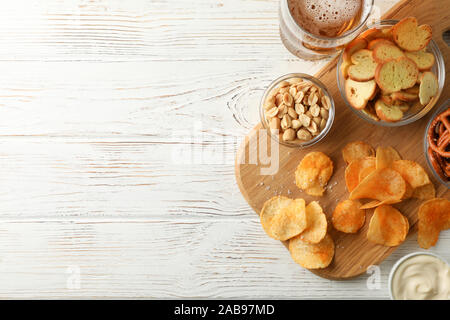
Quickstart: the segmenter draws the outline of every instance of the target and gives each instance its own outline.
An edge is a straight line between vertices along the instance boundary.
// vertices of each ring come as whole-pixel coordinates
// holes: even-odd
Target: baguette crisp
[[[425,51],[426,50],[420,50],[422,51],[412,52],[405,52],[406,57],[410,58],[412,60],[417,64],[419,71],[425,71],[431,69],[435,62],[435,58],[433,54]]]
[[[430,41],[432,37],[432,30],[431,26],[425,24],[420,26],[418,26],[417,18],[413,17],[409,17],[403,19],[394,26],[392,28],[393,39],[399,47],[406,51],[417,51],[421,50],[427,46]]]
[[[373,57],[376,62],[381,63],[392,59],[396,59],[405,56],[401,49],[400,49],[396,46],[392,44],[386,43],[380,43],[374,47],[373,52]]]
[[[433,97],[437,94],[438,90],[438,81],[435,75],[431,72],[424,72],[421,77],[420,80],[419,95],[420,103],[424,106],[428,104]]]
[[[403,113],[402,108],[401,106],[391,105],[386,104],[383,100],[380,99],[376,101],[375,106],[375,110],[378,117],[382,120],[389,122],[396,122],[402,119],[403,117]]]
[[[375,75],[375,71],[377,67],[377,62],[373,59],[372,55],[372,51],[366,49],[362,49],[357,51],[351,56],[351,60],[353,64],[348,69],[348,76],[352,79],[356,81],[365,81],[372,80]]]
[[[405,89],[413,87],[416,83],[418,78],[419,71],[416,64],[410,59],[405,57],[403,57],[393,60],[389,60],[383,63],[380,63],[377,68],[375,74],[375,79],[379,87],[384,91],[390,93],[396,92]]]
[[[354,108],[359,110],[364,109],[368,101],[373,97],[376,90],[376,82],[373,80],[362,82],[355,81],[349,78],[345,83],[345,90],[347,99],[350,105]]]

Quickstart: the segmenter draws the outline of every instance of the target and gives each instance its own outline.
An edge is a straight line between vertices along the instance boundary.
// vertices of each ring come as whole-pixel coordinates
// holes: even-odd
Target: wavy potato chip
[[[361,203],[356,200],[346,200],[339,203],[338,204],[335,209],[332,216],[332,223],[335,229],[342,232],[347,233],[355,233],[364,225],[365,219],[365,211],[361,209]]]
[[[327,226],[328,228],[326,216],[318,202],[314,201],[306,205],[306,210],[307,228],[298,236],[304,241],[310,243],[317,243],[321,241],[325,236],[327,232]]]
[[[418,242],[421,248],[427,249],[436,244],[438,240],[441,229],[442,230],[448,229],[450,226],[450,201],[442,198],[435,198],[425,202],[419,207],[418,216]]]
[[[323,195],[324,189],[333,172],[333,163],[328,156],[321,152],[310,152],[301,160],[295,172],[296,185],[308,194],[315,196],[319,196]]]
[[[348,164],[356,160],[361,159],[372,156],[375,156],[375,152],[373,148],[371,146],[364,142],[360,141],[355,141],[347,144],[342,150],[342,154],[345,161]]]
[[[388,205],[381,205],[375,209],[374,213],[370,221],[367,236],[368,241],[386,246],[397,246],[405,240],[409,230],[409,223],[407,218],[399,211],[393,207]]]
[[[270,222],[270,232],[274,237],[275,239],[284,241],[289,239],[299,234],[305,230],[307,226],[306,212],[305,207],[305,201],[302,199],[294,199],[288,206],[280,209],[278,214],[273,217]]]
[[[369,174],[375,170],[375,157],[367,157],[365,158],[356,160],[351,162],[347,167],[345,171],[345,179],[347,188],[349,192],[352,192],[358,185],[362,180],[364,178]]]
[[[414,189],[404,178],[406,187],[405,192],[405,193],[402,198],[403,200],[411,198],[413,194],[414,190]]]
[[[389,168],[384,168],[382,169],[377,169],[366,177],[363,181],[361,181],[358,185],[350,194],[349,199],[351,200],[367,198],[368,199],[378,200],[385,203],[396,203],[402,198],[406,191],[406,183],[398,172]]]
[[[409,184],[410,184],[413,189],[423,186],[430,183],[429,177],[424,168],[417,163],[413,161],[409,160],[396,160],[391,163],[391,168],[400,173],[403,179]]]
[[[309,269],[314,269],[325,268],[330,265],[333,259],[334,255],[335,247],[334,242],[330,235],[326,233],[326,235],[321,242],[314,244],[308,243],[301,239],[299,235],[289,240],[289,250],[292,257],[294,261],[303,267]]]
[[[361,181],[363,180],[370,174],[374,171],[376,170],[376,169],[375,165],[371,166],[361,168],[361,169],[359,173],[359,181]]]
[[[273,218],[279,214],[282,209],[288,207],[293,201],[292,199],[282,196],[276,196],[267,200],[264,204],[260,214],[260,221],[262,226],[264,230],[270,237],[278,240],[272,232],[271,225],[272,227],[272,222]]]
[[[435,198],[436,194],[435,188],[433,184],[433,183],[430,182],[429,184],[414,189],[411,197],[414,198],[422,200],[429,200]]]
[[[391,204],[398,203],[402,201],[402,199],[392,200],[394,199],[389,199],[387,200],[380,201],[378,200],[373,200],[369,202],[362,205],[361,208],[362,209],[368,209],[375,208],[384,204]]]
[[[397,151],[394,148],[390,147],[378,147],[376,151],[376,168],[378,169],[387,168],[391,166],[392,162],[396,161],[397,160],[401,160],[401,158]]]

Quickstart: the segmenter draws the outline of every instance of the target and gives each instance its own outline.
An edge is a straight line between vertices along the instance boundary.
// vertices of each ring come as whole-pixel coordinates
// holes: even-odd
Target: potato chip
[[[321,241],[325,236],[327,232],[327,221],[326,216],[318,202],[314,201],[306,205],[306,212],[307,228],[298,236],[304,241],[310,243],[317,243]]]
[[[400,173],[400,174],[405,181],[410,184],[413,189],[423,186],[430,183],[428,175],[422,166],[417,163],[413,161],[407,160],[397,160],[392,162],[391,168]]]
[[[391,166],[392,162],[396,161],[397,160],[401,160],[401,158],[397,151],[394,148],[390,147],[378,147],[376,151],[376,168],[378,169],[387,168]]]
[[[411,198],[413,194],[414,190],[414,189],[405,179],[405,183],[406,187],[404,196],[402,198],[403,200]]]
[[[272,225],[272,219],[280,213],[281,209],[289,206],[293,201],[292,199],[282,196],[275,196],[265,202],[261,211],[260,216],[260,220],[263,228],[266,233],[272,238],[276,239],[276,235],[273,235],[271,227]]]
[[[441,229],[442,230],[448,229],[450,226],[450,201],[442,198],[435,198],[425,202],[419,207],[418,216],[419,221],[418,224],[418,242],[421,248],[427,249],[436,244],[438,240]]]
[[[304,157],[299,164],[295,172],[296,184],[299,188],[304,190],[308,194],[315,196],[319,196],[323,195],[324,189],[333,172],[333,163],[328,156],[321,152],[311,152]]]
[[[373,163],[374,164],[372,167],[372,165],[368,167],[361,168],[359,175],[359,181],[361,181],[363,180],[370,174],[374,171],[376,170],[375,163],[375,159]]]
[[[360,141],[355,141],[347,144],[342,150],[342,154],[345,161],[348,164],[354,161],[355,160],[362,159],[371,156],[375,156],[375,152],[373,148],[371,146],[364,142]]]
[[[374,213],[370,221],[367,236],[368,241],[386,246],[397,246],[405,240],[409,230],[409,223],[407,218],[399,211],[393,207],[388,205],[381,205],[375,209]]]
[[[308,188],[304,191],[309,195],[314,196],[322,196],[324,191],[324,188],[319,185],[314,185],[314,186]]]
[[[347,233],[355,233],[364,225],[365,219],[365,211],[361,209],[361,203],[356,200],[346,200],[339,203],[336,207],[333,213],[332,219],[332,223],[335,229],[342,232]]]
[[[395,202],[387,201],[385,201],[373,200],[369,202],[362,205],[361,206],[360,208],[364,210],[374,208],[384,204],[391,204]],[[400,200],[396,201],[399,202],[400,202]]]
[[[405,193],[406,189],[406,183],[398,172],[389,168],[385,168],[381,169],[378,169],[370,174],[362,181],[358,185],[350,194],[349,199],[353,200],[365,198],[381,201],[385,203],[394,203],[399,201]]]
[[[300,236],[296,236],[289,241],[289,250],[294,261],[303,267],[309,269],[314,269],[325,268],[330,265],[333,259],[334,255],[335,247],[334,242],[330,235],[327,233],[321,242],[314,244],[308,243],[301,239]]]
[[[435,188],[433,184],[433,183],[430,182],[429,184],[419,187],[413,190],[412,196],[410,197],[415,198],[422,200],[427,200],[435,198],[436,194]]]
[[[284,241],[289,239],[299,234],[305,230],[307,226],[306,212],[305,207],[305,201],[302,199],[295,199],[286,207],[281,208],[278,214],[273,217],[270,223],[270,232],[274,237],[275,239]]]
[[[364,172],[364,174],[369,174],[375,170],[375,157],[367,157],[365,158],[356,160],[351,162],[347,167],[345,171],[345,175],[346,185],[349,192],[352,192],[356,187],[362,181],[361,178],[366,177],[361,174]]]

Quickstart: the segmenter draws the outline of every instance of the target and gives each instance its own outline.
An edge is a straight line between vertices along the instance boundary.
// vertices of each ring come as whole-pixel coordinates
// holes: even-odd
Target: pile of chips
[[[284,241],[289,240],[289,250],[295,262],[306,268],[311,269],[326,268],[331,262],[334,255],[334,242],[330,235],[327,234],[327,221],[326,216],[318,202],[314,201],[307,205],[303,199],[292,199],[282,196],[276,196],[266,201],[260,214],[260,218],[262,226],[265,231],[271,238]]]
[[[348,165],[345,171],[345,179],[347,188],[350,193],[348,201],[358,201],[353,203],[348,203],[344,206],[345,201],[339,204],[333,214],[333,224],[337,230],[349,233],[356,232],[364,223],[361,212],[365,209],[376,208],[370,222],[367,237],[371,242],[387,246],[396,246],[402,243],[408,234],[409,226],[408,219],[398,210],[390,205],[412,198],[427,200],[419,209],[419,232],[418,243],[423,248],[428,248],[436,244],[440,231],[450,227],[450,200],[435,198],[435,189],[424,168],[416,162],[402,159],[396,150],[391,147],[378,147],[376,151],[369,145],[359,140],[346,145],[342,151],[344,159]],[[370,199],[367,203],[361,205],[358,199]]]
[[[403,160],[396,150],[391,147],[378,147],[376,151],[366,143],[358,141],[347,144],[342,151],[343,157],[347,165],[345,172],[345,182],[349,193],[349,199],[342,201],[336,207],[331,218],[334,229],[346,233],[356,233],[362,228],[366,221],[365,209],[374,209],[368,228],[367,239],[376,244],[387,246],[398,246],[405,240],[409,230],[409,221],[400,211],[390,205],[412,198],[426,201],[420,206],[418,214],[419,222],[418,243],[424,249],[436,244],[440,231],[450,228],[450,200],[435,198],[435,188],[423,167],[414,161]],[[283,196],[275,196],[265,202],[260,215],[261,224],[266,233],[273,239],[287,241],[290,253],[295,262],[308,269],[326,268],[333,260],[335,249],[334,241],[328,232],[327,218],[320,205],[316,200],[306,204],[305,199],[293,199]],[[310,152],[301,160],[295,172],[296,185],[312,196],[322,196],[327,183],[333,172],[333,163],[329,157],[321,152]],[[363,204],[359,201],[363,199],[370,200]]]

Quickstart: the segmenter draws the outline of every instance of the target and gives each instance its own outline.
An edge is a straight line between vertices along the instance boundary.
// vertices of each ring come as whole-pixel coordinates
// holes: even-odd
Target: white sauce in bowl
[[[450,268],[448,264],[435,256],[423,254],[419,254],[411,257],[402,262],[397,268],[392,279],[392,294],[394,299],[399,300],[446,300],[450,299]]]

